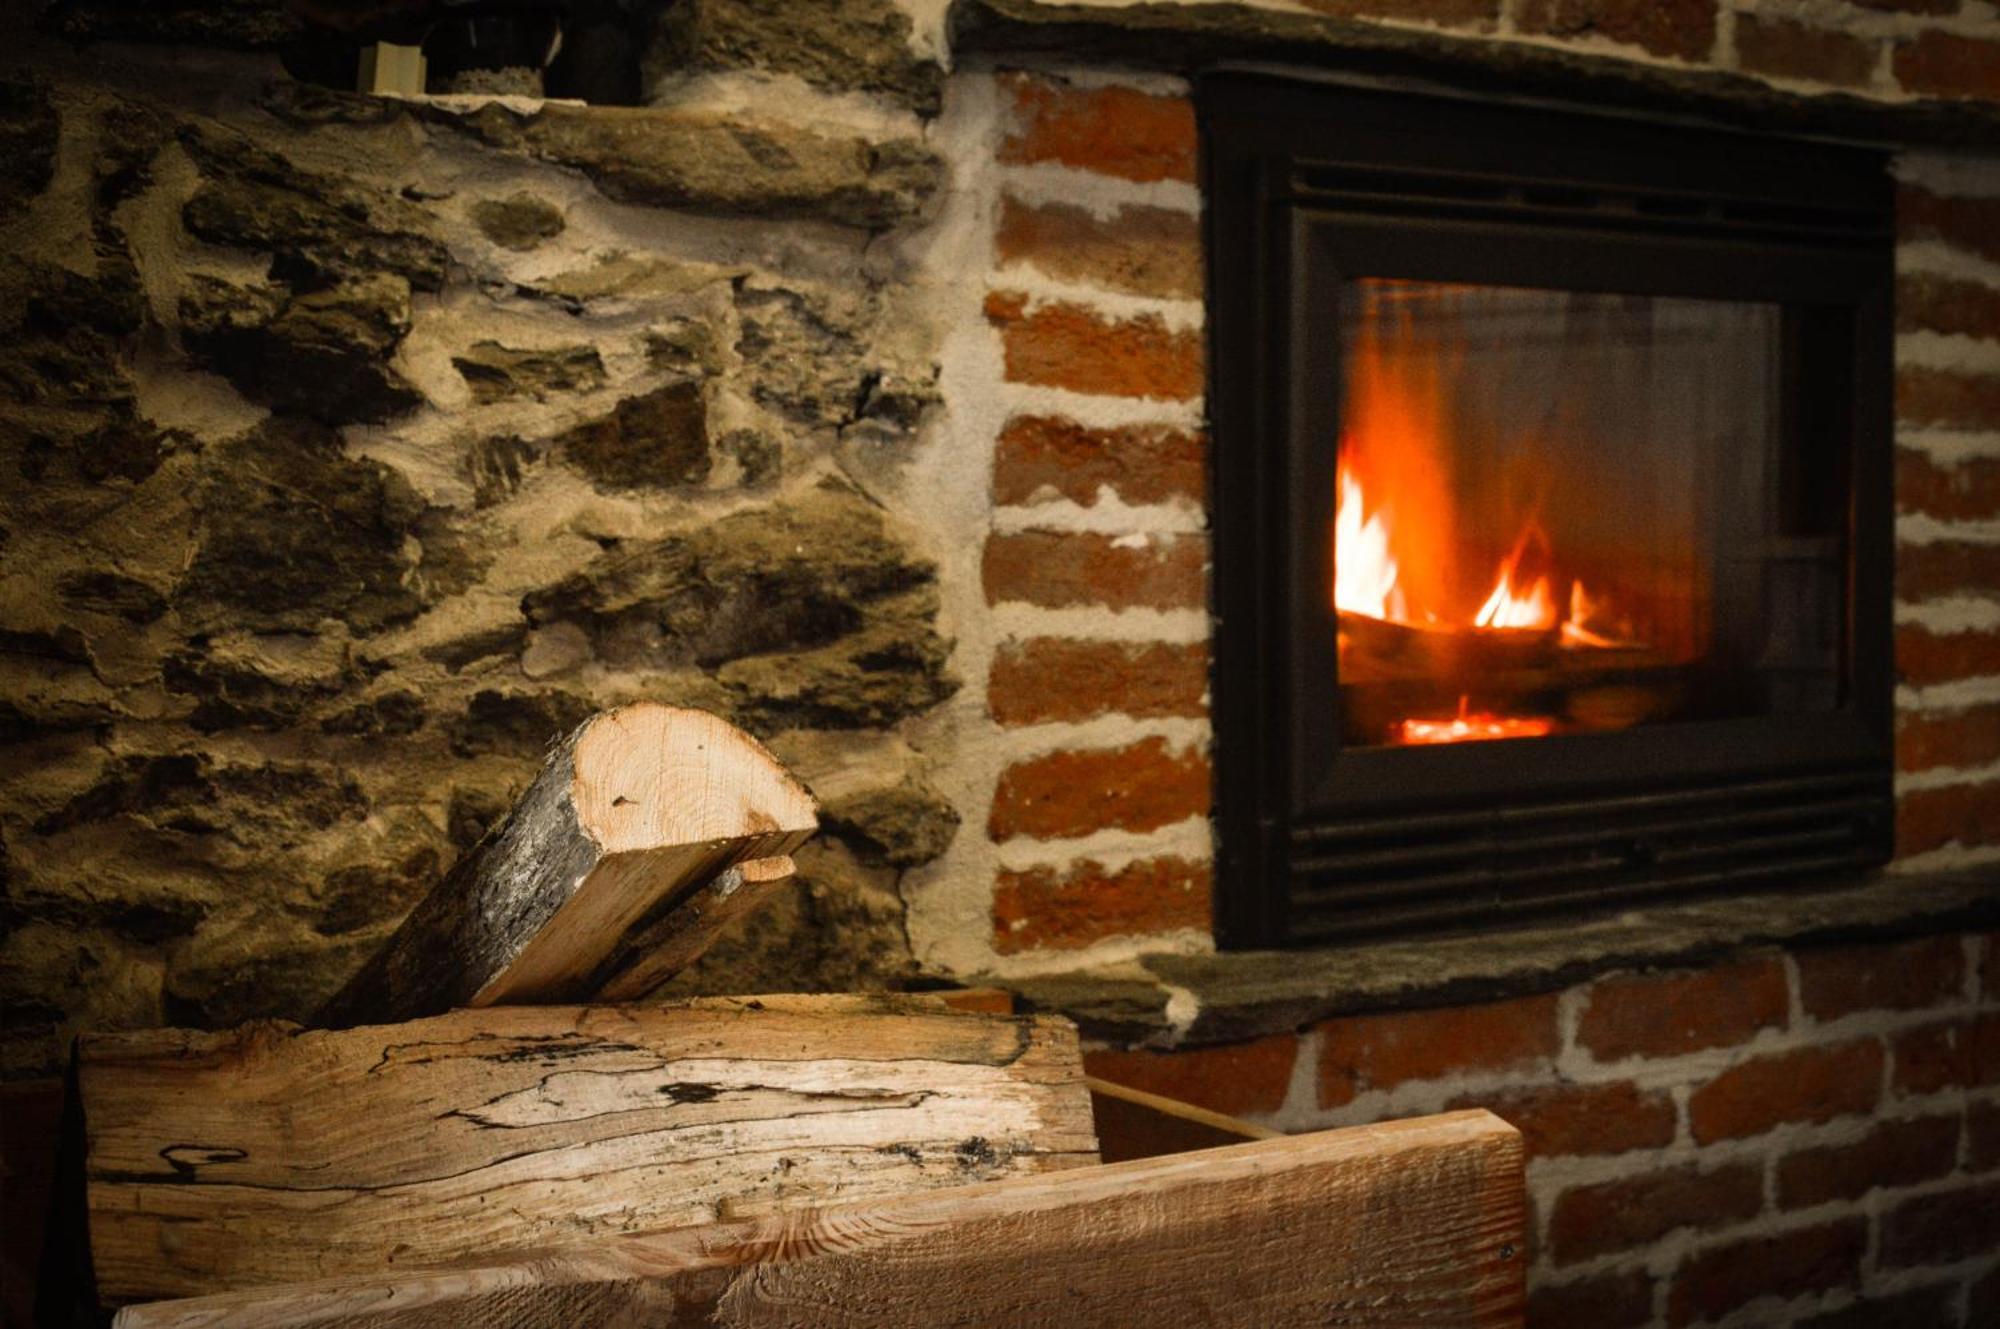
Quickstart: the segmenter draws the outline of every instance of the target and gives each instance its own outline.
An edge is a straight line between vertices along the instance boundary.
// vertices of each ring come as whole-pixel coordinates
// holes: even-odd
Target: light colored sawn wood
[[[973,1015],[920,1000],[797,997],[695,1000],[656,1007],[474,1009],[397,1026],[318,1032],[269,1023],[218,1035],[175,1030],[87,1037],[81,1044],[80,1085],[90,1139],[85,1173],[96,1272],[104,1297],[114,1303],[450,1261],[501,1250],[711,1221],[779,1206],[1017,1176],[1097,1162],[1075,1028],[1059,1018]]]
[[[951,1329],[955,1326],[1144,1326],[1149,1329],[1326,1325],[1490,1329],[1521,1325],[1525,1295],[1523,1162],[1519,1134],[1493,1116],[1476,1111],[1333,1131],[671,1233],[602,1241],[565,1251],[500,1257],[448,1271],[410,1273],[130,1308],[117,1318],[118,1329],[197,1329],[225,1322],[248,1329],[434,1329],[471,1324],[490,1329],[592,1324],[697,1324],[739,1329],[810,1325],[827,1329]]]
[[[572,1001],[591,998],[608,957],[638,922],[669,912],[681,899],[739,862],[786,856],[817,828],[815,803],[807,792],[757,741],[719,718],[697,711],[642,702],[595,716],[554,747],[542,771],[503,824],[481,841],[413,911],[386,944],[320,1012],[315,1023],[336,1028],[437,1015],[454,1007]]]

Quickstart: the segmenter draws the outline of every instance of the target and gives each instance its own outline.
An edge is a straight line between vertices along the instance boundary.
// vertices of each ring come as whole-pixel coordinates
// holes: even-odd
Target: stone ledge
[[[951,47],[956,55],[1047,56],[1072,64],[1122,64],[1187,74],[1225,64],[1266,63],[1380,78],[1425,80],[1496,97],[1543,97],[1632,112],[1699,117],[1750,130],[1850,137],[1893,143],[1990,147],[2000,139],[2000,105],[1930,99],[1887,101],[1840,92],[1793,94],[1746,75],[1710,69],[1656,65],[1475,34],[1455,34],[1229,3],[1060,4],[1042,0],[956,0],[950,12]]]
[[[1355,943],[1338,949],[1146,955],[1113,969],[984,982],[1013,990],[1029,1008],[1068,1013],[1089,1037],[1120,1044],[1181,1045],[1238,1041],[1302,1028],[1332,1017],[1388,1010],[1474,1003],[1562,989],[1611,970],[1705,965],[1744,950],[1778,944],[1806,947],[2000,926],[2000,865],[1962,872],[1915,875],[1880,874],[1818,888],[1663,904],[1602,917],[1458,935]],[[1169,1018],[1169,997],[1193,998],[1192,1020]]]

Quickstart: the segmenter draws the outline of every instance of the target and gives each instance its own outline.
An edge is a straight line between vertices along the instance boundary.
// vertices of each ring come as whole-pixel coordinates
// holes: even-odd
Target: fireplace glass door
[[[1806,422],[1786,418],[1785,310],[1771,304],[1361,277],[1342,284],[1339,429],[1332,559],[1342,744],[1408,746],[1604,733],[1678,722],[1834,710],[1842,701],[1845,481],[1805,462],[1831,453],[1789,440]]]

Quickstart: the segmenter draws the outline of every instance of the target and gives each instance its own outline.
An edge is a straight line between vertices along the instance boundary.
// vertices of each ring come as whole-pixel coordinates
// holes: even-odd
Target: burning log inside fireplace
[[[640,703],[595,716],[554,747],[541,773],[506,820],[475,847],[415,909],[377,955],[319,1012],[317,1023],[337,1028],[438,1014],[455,1007],[554,1002],[592,996],[609,983],[622,993],[656,987],[700,953],[728,918],[739,916],[790,870],[786,856],[817,828],[812,796],[756,741],[721,719],[698,711]],[[654,945],[626,944],[643,923]],[[698,906],[684,923],[672,917],[683,903]]]

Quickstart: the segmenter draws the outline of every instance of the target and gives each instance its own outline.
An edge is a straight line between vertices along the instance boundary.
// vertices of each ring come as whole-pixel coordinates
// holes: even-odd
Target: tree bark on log
[[[467,1325],[498,1329],[597,1324],[704,1325],[725,1329],[946,1329],[950,1326],[1147,1326],[1151,1329],[1259,1329],[1280,1325],[1520,1329],[1527,1262],[1522,1150],[1518,1133],[1490,1113],[1472,1111],[1271,1140],[1112,1165],[530,1254],[499,1255],[446,1272],[394,1274],[127,1309],[117,1329],[198,1329],[224,1321],[249,1329],[439,1329]]]
[[[716,716],[644,702],[595,716],[555,746],[542,771],[506,820],[474,847],[416,907],[384,946],[317,1014],[315,1024],[338,1028],[431,1016],[457,1007],[556,1002],[590,996],[589,983],[639,920],[669,913],[683,897],[742,861],[787,856],[817,828],[816,807],[808,792],[756,741]]]
[[[80,1046],[79,1085],[90,1145],[84,1163],[92,1251],[100,1292],[110,1304],[401,1268],[756,1214],[781,1207],[1031,1174],[1097,1161],[1075,1028],[1061,1018],[968,1015],[923,998],[797,997],[695,1000],[661,1007],[518,1007],[463,1011],[398,1026],[326,1031],[268,1022],[218,1034],[176,1030],[85,1037]]]

